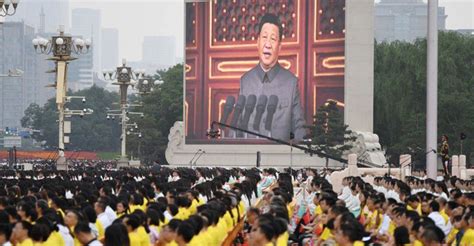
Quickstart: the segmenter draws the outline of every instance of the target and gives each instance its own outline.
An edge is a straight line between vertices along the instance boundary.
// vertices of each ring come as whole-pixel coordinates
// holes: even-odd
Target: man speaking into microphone
[[[278,139],[288,141],[293,133],[295,141],[301,141],[306,134],[304,126],[305,122],[301,105],[297,79],[294,74],[281,66],[278,61],[279,53],[281,48],[282,36],[282,26],[277,16],[273,14],[265,14],[262,18],[259,25],[259,35],[257,41],[259,64],[247,72],[241,77],[240,84],[240,94],[247,98],[252,95],[255,95],[257,99],[256,106],[247,122],[241,123],[241,126],[249,130]]]

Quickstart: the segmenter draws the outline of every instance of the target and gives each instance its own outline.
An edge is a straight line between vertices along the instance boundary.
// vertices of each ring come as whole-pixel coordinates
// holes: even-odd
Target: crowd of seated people
[[[474,180],[463,180],[453,177],[438,181],[424,178],[408,177],[403,181],[388,176],[378,177],[369,180],[358,177],[347,177],[343,179],[341,191],[335,189],[336,185],[331,183],[328,172],[308,168],[298,170],[286,169],[279,172],[274,169],[174,168],[109,170],[102,168],[81,168],[68,171],[24,171],[0,170],[0,245],[129,245],[134,246],[157,245],[276,245],[462,245],[474,245]]]

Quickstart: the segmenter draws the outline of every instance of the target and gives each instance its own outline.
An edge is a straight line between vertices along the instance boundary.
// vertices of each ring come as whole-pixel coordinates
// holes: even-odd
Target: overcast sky
[[[176,54],[179,58],[183,56],[184,35],[184,0],[71,0],[70,8],[87,8],[100,9],[102,13],[102,23],[103,27],[118,28],[119,32],[120,57],[124,57],[130,60],[141,60],[141,44],[144,36],[151,35],[170,35],[176,37]],[[447,29],[462,29],[467,28],[474,29],[474,0],[439,0],[439,5],[445,7],[445,11],[448,16],[446,25]],[[349,1],[357,1],[355,0],[346,0]]]
[[[142,42],[144,36],[158,36],[162,35],[173,36],[176,38],[176,57],[183,57],[184,43],[184,1],[180,0],[70,0],[70,9],[79,8],[85,8],[100,9],[102,16],[102,26],[106,28],[117,28],[119,31],[119,47],[120,57],[132,61],[142,60]]]

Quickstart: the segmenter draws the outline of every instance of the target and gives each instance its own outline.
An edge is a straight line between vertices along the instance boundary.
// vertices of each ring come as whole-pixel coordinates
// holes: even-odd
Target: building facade
[[[377,42],[391,42],[397,40],[411,42],[415,41],[418,38],[425,38],[427,34],[427,3],[423,2],[423,0],[381,0],[380,2],[375,4],[375,23],[375,38]],[[444,7],[438,7],[438,26],[439,30],[445,30],[446,16]]]
[[[114,28],[102,28],[102,34],[101,53],[102,65],[102,69],[110,69],[115,67],[119,65],[119,38],[119,34],[118,29]]]
[[[44,20],[44,32],[56,33],[60,25],[64,25],[66,31],[68,31],[70,26],[70,14],[70,5],[69,0],[21,0],[19,6],[15,15],[8,17],[7,21],[16,21],[14,22],[22,21],[26,24],[39,30],[40,24],[40,13],[43,12],[45,17]]]
[[[21,127],[20,121],[24,114],[24,110],[32,103],[40,104],[44,102],[44,97],[39,93],[40,88],[44,85],[38,77],[39,72],[37,64],[39,61],[32,45],[31,41],[35,36],[34,28],[22,22],[5,22],[1,27],[0,36],[0,73],[4,75],[8,74],[9,70],[16,69],[20,69],[25,73],[20,77],[6,77],[2,76],[0,79],[0,128],[10,127],[11,128],[17,128]]]
[[[94,72],[100,72],[101,68],[101,54],[100,50],[101,40],[101,10],[83,8],[72,9],[71,22],[71,34],[81,36],[85,39],[90,38],[92,41],[92,46],[96,48],[90,51],[93,57],[93,66]]]

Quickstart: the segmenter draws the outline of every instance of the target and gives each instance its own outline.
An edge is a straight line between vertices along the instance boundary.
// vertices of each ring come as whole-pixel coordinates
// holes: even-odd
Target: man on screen
[[[306,133],[302,108],[300,102],[300,98],[298,86],[298,81],[295,75],[280,65],[278,61],[282,38],[282,27],[278,17],[273,14],[265,14],[262,18],[259,25],[259,35],[257,41],[259,63],[253,68],[242,76],[240,82],[240,94],[247,98],[251,95],[255,95],[259,100],[262,95],[266,95],[269,100],[266,106],[260,122],[254,120],[258,112],[254,110],[246,128],[251,131],[258,132],[265,135],[269,135],[274,138],[288,141],[293,134],[295,141],[302,140]],[[276,104],[276,109],[272,117],[268,115],[268,108]],[[257,108],[259,103],[264,100],[257,101]]]

